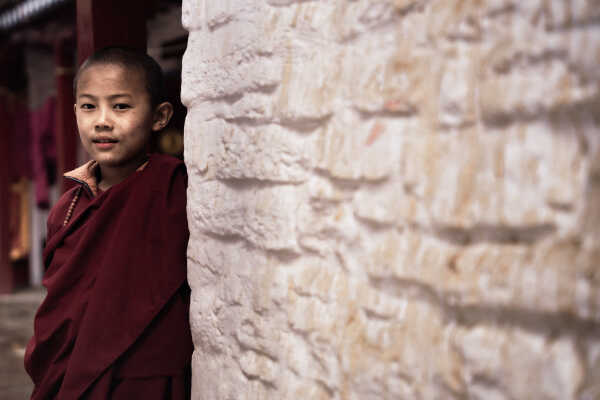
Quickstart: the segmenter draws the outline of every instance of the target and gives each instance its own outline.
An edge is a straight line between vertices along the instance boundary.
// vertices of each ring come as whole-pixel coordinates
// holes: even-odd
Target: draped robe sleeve
[[[73,214],[66,226],[61,225],[77,188],[66,192],[51,212],[48,225],[48,240],[43,255],[47,270],[43,280],[48,293],[35,317],[34,334],[26,350],[25,366],[35,385],[31,399],[143,399],[188,399],[191,355],[193,348],[189,326],[189,289],[186,278],[186,251],[188,236],[185,193],[187,181],[184,164],[167,156],[152,155],[146,167],[105,192],[95,195],[84,184]]]

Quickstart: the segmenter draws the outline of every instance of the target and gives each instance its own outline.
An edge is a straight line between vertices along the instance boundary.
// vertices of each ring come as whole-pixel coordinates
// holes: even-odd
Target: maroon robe
[[[168,156],[152,155],[147,164],[120,183],[103,192],[98,191],[94,178],[95,165],[92,161],[70,174],[80,184],[64,194],[51,211],[48,221],[48,239],[43,256],[47,269],[43,282],[48,294],[35,316],[34,335],[27,347],[25,365],[35,385],[31,399],[185,399],[190,397],[190,366],[193,347],[189,327],[189,289],[186,279],[186,249],[188,237],[185,194],[187,179],[183,163]],[[68,223],[62,225],[78,189],[80,194]]]

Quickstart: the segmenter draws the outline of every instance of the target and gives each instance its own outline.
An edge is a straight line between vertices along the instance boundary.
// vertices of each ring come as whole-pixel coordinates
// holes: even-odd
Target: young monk
[[[48,294],[35,316],[34,335],[26,349],[25,366],[35,385],[31,400],[63,399],[189,399],[192,344],[188,319],[189,289],[186,279],[186,248],[188,237],[185,194],[187,179],[183,162],[166,156],[147,154],[147,146],[152,134],[166,126],[172,114],[172,105],[162,98],[162,73],[157,63],[147,55],[123,48],[106,48],[94,54],[82,64],[75,78],[75,113],[81,142],[93,160],[66,174],[77,185],[62,196],[49,214],[47,243],[43,254],[46,270],[43,282]]]

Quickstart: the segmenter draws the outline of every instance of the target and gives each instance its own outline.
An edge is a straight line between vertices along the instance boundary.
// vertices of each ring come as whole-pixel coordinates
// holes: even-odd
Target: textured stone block
[[[203,114],[201,110],[191,110],[188,120],[198,119],[202,124],[195,125],[204,132],[203,147],[194,146],[189,150],[190,158],[203,161],[200,167],[203,176],[227,180],[254,179],[265,182],[300,183],[307,179],[312,166],[309,150],[311,146],[305,139],[287,130],[279,125],[273,124],[253,126],[215,119],[210,121],[202,121]]]
[[[249,186],[236,187],[235,182],[228,184],[222,184],[216,181],[206,181],[197,183],[192,181],[189,189],[203,194],[200,198],[190,199],[188,209],[190,224],[193,229],[197,229],[203,233],[226,237],[239,237],[247,240],[254,245],[265,249],[294,251],[298,248],[295,233],[296,222],[295,213],[297,190],[290,186],[284,186],[272,187],[268,185],[263,187]]]
[[[269,43],[260,30],[260,24],[255,24],[246,20],[237,20],[230,22],[214,32],[206,31],[192,31],[189,36],[182,73],[182,102],[188,106],[195,102],[214,100],[218,102],[233,103],[247,92],[253,92],[267,90],[280,82],[281,69],[279,61],[271,57],[268,50]]]
[[[204,28],[206,19],[205,14],[205,0],[186,0],[182,2],[182,24],[184,28],[191,32],[192,31],[200,30]]]
[[[345,110],[330,121],[317,140],[315,151],[317,167],[336,179],[349,180],[362,180],[377,181],[390,177],[397,168],[399,160],[400,147],[399,145],[400,133],[389,127],[383,122],[372,120],[365,121],[356,113],[350,110]]]
[[[439,122],[442,127],[451,128],[465,128],[473,125],[476,121],[477,115],[476,116],[477,66],[480,61],[473,51],[464,50],[455,54],[449,55],[450,60],[445,63],[441,76],[440,89],[439,118]]]
[[[457,335],[459,350],[465,364],[469,388],[476,398],[487,399],[528,398],[568,399],[577,397],[584,378],[584,366],[575,343],[566,337],[548,341],[534,333],[515,329],[504,331],[491,327],[478,327]],[[507,366],[517,364],[520,368],[507,368]]]

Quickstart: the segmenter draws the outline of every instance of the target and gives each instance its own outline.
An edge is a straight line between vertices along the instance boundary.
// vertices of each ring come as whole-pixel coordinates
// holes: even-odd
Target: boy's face
[[[136,167],[146,157],[146,147],[152,131],[163,127],[156,124],[155,114],[150,103],[150,96],[146,89],[143,72],[115,64],[94,64],[82,71],[77,84],[75,111],[79,134],[84,148],[101,167],[120,168]]]

